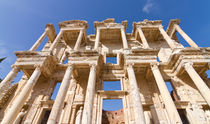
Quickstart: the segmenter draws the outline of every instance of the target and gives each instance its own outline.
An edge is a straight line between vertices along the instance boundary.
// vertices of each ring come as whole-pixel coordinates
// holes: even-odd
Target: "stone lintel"
[[[69,21],[64,21],[59,23],[59,27],[62,28],[80,28],[85,27],[86,30],[88,27],[88,22],[83,20],[67,20]]]
[[[55,28],[54,28],[53,24],[47,24],[45,30],[47,31],[49,40],[51,41],[51,43],[54,41],[57,35],[56,34]]]
[[[134,22],[133,25],[132,35],[134,36],[136,31],[138,27],[147,28],[159,28],[157,27],[162,26],[162,21],[160,20],[155,20],[151,21],[146,19],[144,21]]]
[[[173,33],[174,24],[175,24],[179,25],[180,23],[180,19],[171,19],[168,26],[166,30],[166,32],[169,36],[173,35],[170,33]]]
[[[115,20],[113,19],[107,19],[101,22],[95,21],[94,23],[95,31],[96,33],[97,28],[106,29],[108,29],[113,28],[111,29],[120,28],[125,28],[126,31],[127,25],[127,21],[126,20],[121,22],[121,24],[119,23],[115,23]]]

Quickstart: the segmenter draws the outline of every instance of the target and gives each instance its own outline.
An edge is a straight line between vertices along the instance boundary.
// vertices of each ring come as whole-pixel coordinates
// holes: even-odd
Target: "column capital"
[[[153,70],[154,69],[158,69],[159,63],[157,62],[155,63],[150,63],[151,69]]]
[[[45,27],[45,33],[47,33],[48,34],[50,30],[48,26],[46,29]]]
[[[90,66],[90,70],[94,70],[95,71],[96,70],[96,66],[98,66],[94,63],[90,63],[89,66]]]
[[[40,69],[38,70],[43,71],[44,67],[40,64],[36,64],[34,65],[35,69]]]
[[[75,65],[74,63],[69,63],[67,68],[69,68],[73,69]]]
[[[11,68],[15,70],[19,70],[20,68],[20,67],[14,64],[10,66],[12,67]]]
[[[186,69],[190,69],[188,68],[193,66],[193,62],[185,62],[180,65]]]
[[[133,68],[134,64],[135,63],[128,63],[126,64],[127,68]]]
[[[97,27],[96,30],[99,31],[101,30],[101,27]]]
[[[61,28],[59,34],[61,32],[62,33],[67,30],[64,30],[66,29]]]
[[[163,30],[163,26],[161,25],[159,26],[158,27],[158,28],[162,28]]]
[[[121,31],[125,31],[125,29],[123,25],[120,29]]]
[[[176,76],[172,76],[171,79],[177,82],[178,81],[178,77]]]

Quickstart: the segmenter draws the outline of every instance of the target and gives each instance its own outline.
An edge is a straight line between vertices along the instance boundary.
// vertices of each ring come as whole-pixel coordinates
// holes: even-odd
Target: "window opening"
[[[55,87],[53,92],[51,96],[51,100],[55,100],[59,90],[61,84],[62,83],[58,82]]]
[[[120,80],[116,80],[118,81],[103,81],[103,90],[106,91],[120,90],[121,90],[121,84]]]
[[[117,64],[117,56],[116,55],[114,56],[107,56],[106,59],[106,63]]]
[[[111,124],[118,123],[122,124],[120,123],[125,123],[124,120],[123,110],[123,106],[122,99],[103,99],[102,114],[102,124]]]
[[[184,124],[190,124],[188,118],[187,120],[186,111],[185,109],[178,109],[178,112],[180,116],[183,123]]]
[[[47,123],[51,110],[46,110],[44,113],[44,115],[41,121],[41,124],[47,124]]]

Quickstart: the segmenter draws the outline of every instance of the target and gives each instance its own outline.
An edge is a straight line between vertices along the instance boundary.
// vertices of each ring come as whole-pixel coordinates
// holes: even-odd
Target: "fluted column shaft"
[[[82,40],[83,32],[84,34],[84,29],[81,29],[78,37],[75,45],[74,50],[78,50],[80,46]]]
[[[56,124],[58,123],[58,119],[60,112],[61,112],[64,101],[68,88],[70,84],[70,81],[73,69],[73,65],[72,65],[68,66],[68,67],[66,71],[60,87],[56,98],[51,111],[47,124]]]
[[[53,50],[56,46],[60,40],[63,35],[64,30],[63,32],[62,28],[59,33],[53,42],[49,49],[50,52],[53,51]]]
[[[40,67],[36,67],[36,68],[28,81],[20,93],[15,99],[13,102],[12,106],[9,109],[5,115],[3,119],[1,124],[12,124],[14,121],[16,117],[20,111],[25,102],[28,97],[30,93],[33,88],[33,87],[36,83],[41,73]]]
[[[97,28],[96,36],[95,40],[95,44],[94,48],[95,50],[98,49],[99,44],[100,40],[100,28]]]
[[[208,104],[210,107],[210,90],[206,84],[201,78],[195,70],[192,65],[192,63],[186,63],[183,65],[186,71],[196,86],[200,92],[201,94]]]
[[[137,124],[146,124],[145,120],[144,113],[141,100],[140,95],[139,89],[137,83],[134,71],[132,66],[130,64],[127,68],[129,80],[131,89],[130,88],[132,99],[133,99],[134,111],[134,115],[136,123]]]
[[[160,26],[159,29],[160,32],[168,44],[171,48],[172,49],[176,48],[174,41],[170,38],[163,28],[164,27]]]
[[[121,28],[121,35],[123,43],[123,48],[126,49],[128,48],[128,45],[126,37],[125,30],[124,28]]]
[[[90,69],[89,77],[87,86],[85,99],[84,108],[82,116],[82,124],[91,124],[92,116],[93,102],[95,91],[96,75],[96,65],[92,65]]]
[[[179,33],[186,41],[191,47],[199,48],[197,44],[183,31],[179,25],[175,24],[174,26],[175,26],[176,31],[180,32]]]
[[[2,81],[0,84],[0,93],[2,93],[5,89],[9,88],[9,86],[16,76],[19,71],[19,68],[15,66],[13,67],[12,68],[12,69],[8,74]],[[0,97],[1,99],[1,94]]]
[[[177,123],[181,124],[182,122],[176,107],[172,99],[165,83],[163,79],[159,69],[157,65],[156,64],[152,64],[151,67],[152,71],[154,76],[159,90],[164,102],[167,112],[169,115],[170,119],[173,124],[177,124]]]
[[[137,29],[139,33],[139,35],[143,44],[144,48],[149,48],[148,42],[147,41],[145,37],[141,28],[137,28]]]
[[[35,51],[39,46],[46,36],[47,36],[48,30],[45,30],[41,36],[40,37],[30,49],[30,51]]]

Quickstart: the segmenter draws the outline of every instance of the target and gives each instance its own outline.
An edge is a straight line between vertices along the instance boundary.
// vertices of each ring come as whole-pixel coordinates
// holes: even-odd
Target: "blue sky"
[[[62,0],[58,1],[54,0],[36,0],[32,1],[28,0],[0,0],[0,57],[7,57],[7,59],[0,64],[0,77],[4,77],[10,70],[10,66],[14,63],[16,58],[13,53],[14,51],[29,50],[33,43],[37,40],[44,30],[46,23],[53,23],[58,33],[58,23],[61,21],[78,19],[83,20],[87,20],[89,24],[89,27],[87,31],[89,35],[90,34],[94,33],[94,29],[93,22],[96,20],[101,21],[107,18],[115,18],[117,23],[127,19],[128,23],[127,32],[131,34],[132,28],[132,23],[135,21],[143,21],[144,19],[155,20],[163,20],[163,25],[166,30],[166,28],[170,19],[174,19],[177,18],[181,19],[181,27],[199,46],[204,47],[210,46],[210,0],[203,0],[198,2],[198,0]]]
[[[107,18],[115,18],[118,23],[124,20],[128,20],[128,25],[127,32],[130,33],[132,29],[132,23],[135,21],[141,21],[145,19],[154,20],[163,20],[163,25],[165,29],[168,24],[170,19],[178,18],[181,19],[181,27],[198,45],[203,47],[210,46],[210,13],[210,0],[203,0],[199,2],[196,0],[64,0],[60,1],[50,0],[38,0],[34,1],[26,0],[0,0],[0,57],[8,57],[0,66],[0,77],[3,77],[9,72],[11,64],[15,62],[15,57],[13,51],[28,50],[39,37],[44,30],[46,23],[53,23],[58,33],[58,23],[61,21],[77,19],[87,20],[89,24],[89,27],[87,31],[89,35],[90,34],[94,33],[94,29],[93,22],[96,20],[101,21]]]

